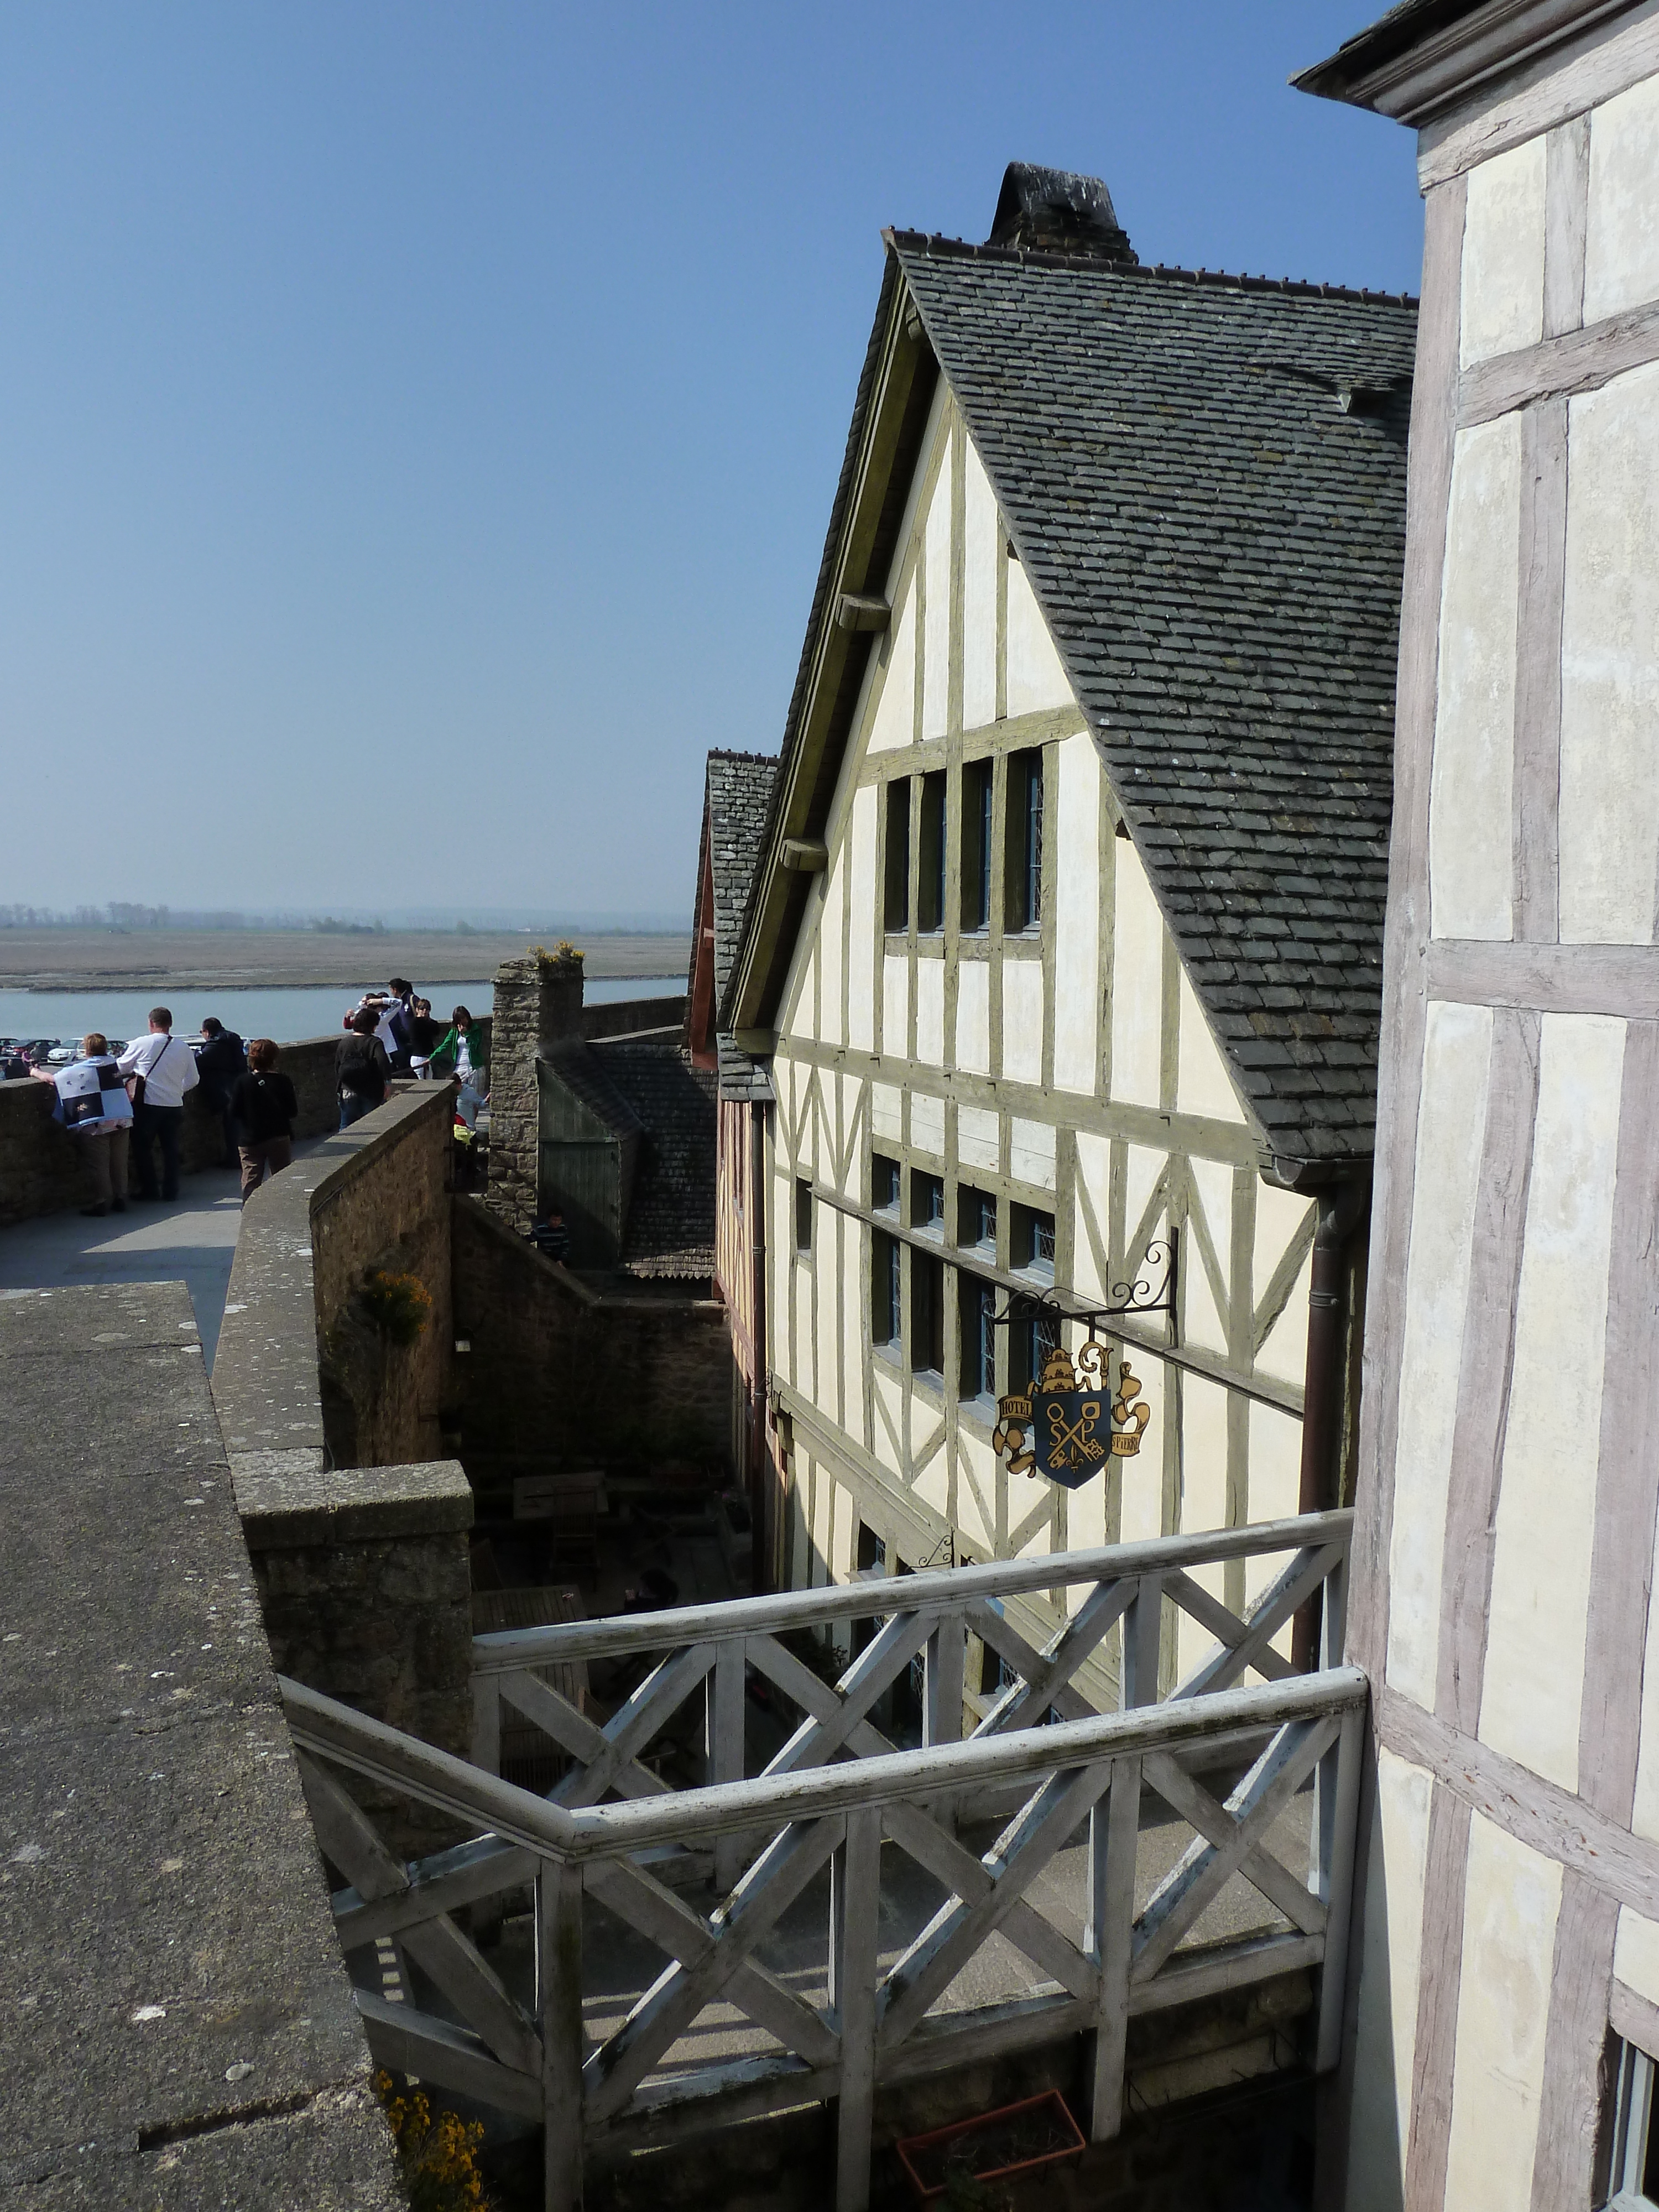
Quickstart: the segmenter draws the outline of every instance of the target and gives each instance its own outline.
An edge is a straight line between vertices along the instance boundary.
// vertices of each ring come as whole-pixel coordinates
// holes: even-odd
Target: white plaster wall
[[[1000,1118],[994,1110],[963,1105],[957,1109],[957,1149],[959,1164],[965,1168],[977,1168],[996,1172],[1000,1166]]]
[[[1184,969],[1179,978],[1179,1024],[1176,1109],[1183,1113],[1239,1125],[1246,1121],[1221,1054]]]
[[[1045,622],[1022,566],[1015,560],[1007,562],[1006,646],[1007,712],[1011,717],[1031,712],[1074,706],[1073,695]]]
[[[903,954],[884,956],[883,1048],[885,1053],[902,1058],[908,1054],[909,961]]]
[[[872,1137],[897,1144],[902,1139],[902,1092],[895,1086],[874,1081],[871,1088]]]
[[[981,960],[963,960],[958,965],[954,1066],[965,1072],[988,1075],[990,1068],[989,1012],[989,963]]]
[[[858,1133],[865,1100],[865,1085],[860,1079],[842,1072],[838,1081],[841,1103],[841,1144],[843,1158],[839,1177],[840,1187],[844,1195],[858,1202],[862,1197],[862,1171]]]
[[[1561,1868],[1477,1814],[1472,1819],[1465,1894],[1465,1918],[1445,2205],[1460,2212],[1511,2212],[1529,2202],[1543,2074],[1555,1931],[1560,1899]]]
[[[951,496],[954,463],[948,443],[930,501],[926,527],[925,554],[926,571],[925,647],[921,735],[925,739],[944,736],[948,725]],[[941,425],[940,438],[949,439],[948,423]]]
[[[1649,77],[1595,109],[1591,117],[1589,183],[1586,246],[1584,318],[1587,324],[1659,298],[1659,77]]]
[[[1659,1843],[1659,1546],[1656,1542],[1655,1565],[1650,1581],[1650,1595],[1641,1680],[1641,1725],[1632,1826],[1634,1833]]]
[[[1216,1529],[1226,1526],[1226,1390],[1190,1374],[1183,1382],[1182,1420],[1182,1486],[1181,1524],[1183,1530]],[[1213,1633],[1183,1613],[1179,1617],[1177,1637],[1177,1674],[1184,1678],[1214,1645]],[[1224,1600],[1224,1570],[1218,1565],[1190,1570],[1195,1582],[1218,1600]]]
[[[1352,2107],[1347,2212],[1401,2212],[1420,1973],[1421,1925],[1432,1777],[1382,1747],[1377,1758],[1377,1803],[1364,1903],[1361,1978],[1358,1985],[1354,2100]]]
[[[848,876],[849,926],[848,989],[848,1024],[847,1042],[854,1049],[870,1052],[874,1045],[873,998],[877,953],[875,872],[878,793],[872,786],[864,786],[853,795],[848,834]]]
[[[1133,847],[1121,839],[1117,842],[1111,995],[1112,1055],[1112,1095],[1123,1102],[1158,1107],[1160,1103],[1159,1079],[1164,926],[1144,868]]]
[[[903,1387],[894,1367],[884,1358],[878,1357],[872,1364],[874,1419],[872,1423],[873,1453],[878,1461],[896,1477],[901,1465],[896,1439],[902,1437]]]
[[[1436,1700],[1443,1535],[1474,1224],[1489,1084],[1492,1018],[1490,1009],[1432,1001],[1428,1007],[1399,1376],[1400,1434],[1409,1444],[1397,1455],[1389,1574],[1391,1593],[1387,1676],[1390,1683],[1431,1711]]]
[[[1127,1233],[1133,1242],[1127,1257],[1132,1265],[1138,1261],[1146,1238],[1161,1235],[1166,1208],[1160,1203],[1148,1229],[1139,1226],[1167,1165],[1168,1154],[1131,1143],[1124,1150]]]
[[[1121,1539],[1126,1542],[1153,1539],[1162,1534],[1162,1473],[1164,1430],[1168,1412],[1165,1369],[1149,1354],[1139,1353],[1138,1348],[1127,1347],[1133,1370],[1141,1382],[1139,1395],[1148,1405],[1151,1418],[1142,1437],[1139,1454],[1118,1462],[1121,1477]]]
[[[1546,144],[1541,135],[1476,166],[1469,173],[1462,263],[1462,294],[1460,343],[1463,365],[1537,343],[1542,334],[1545,224]]]
[[[872,753],[908,746],[915,740],[915,592],[912,583],[893,619],[890,647],[866,750]]]
[[[1540,1078],[1516,1324],[1514,1365],[1496,1524],[1489,1631],[1479,1735],[1483,1741],[1573,1791],[1577,1784],[1579,1725],[1594,1523],[1609,1257],[1625,1032],[1623,1022],[1597,1016],[1547,1016],[1543,1020]]]
[[[1441,619],[1438,690],[1431,784],[1430,862],[1432,929],[1437,938],[1506,939],[1512,936],[1512,848],[1511,800],[1519,568],[1520,428],[1518,416],[1508,416],[1459,433],[1455,445]]]
[[[970,441],[965,449],[964,491],[963,637],[963,716],[964,728],[972,730],[991,723],[996,717],[996,571],[1002,537],[995,500],[980,459]]]
[[[1056,854],[1054,1082],[1057,1087],[1093,1096],[1099,1076],[1101,1016],[1098,967],[1100,876],[1099,832],[1101,769],[1094,738],[1086,732],[1065,739],[1058,747],[1058,812]]]
[[[996,1464],[987,1442],[963,1431],[958,1437],[957,1524],[964,1539],[979,1556],[988,1558],[994,1554],[994,1508]],[[948,1511],[946,1497],[940,1495],[928,1500],[941,1515]]]
[[[1010,1137],[1010,1173],[1013,1177],[1051,1193],[1055,1188],[1056,1133],[1054,1125],[1016,1117],[1012,1118]]]
[[[945,1063],[945,968],[943,959],[923,958],[916,963],[916,1060],[927,1065],[942,1067]]]
[[[1224,1163],[1196,1158],[1192,1160],[1194,1197],[1212,1247],[1223,1301],[1230,1301],[1231,1294],[1231,1223],[1233,1176],[1231,1167]],[[1200,1340],[1218,1352],[1227,1349],[1226,1331],[1222,1310],[1217,1308],[1207,1271],[1195,1250],[1186,1275],[1190,1288],[1200,1288],[1210,1334]],[[1188,1319],[1189,1334],[1194,1324],[1194,1311],[1189,1304]]]
[[[799,1294],[809,1309],[816,1303],[817,1313],[814,1401],[831,1423],[838,1423],[841,1417],[840,1386],[842,1370],[838,1294],[842,1271],[841,1247],[845,1219],[835,1208],[814,1202],[814,1250],[809,1261],[803,1261]]]
[[[820,1040],[838,1046],[845,1042],[842,1023],[843,910],[845,896],[847,850],[844,842],[827,872],[820,902],[817,928],[819,952],[819,1008],[817,1029]]]
[[[1570,405],[1569,493],[1563,630],[1559,891],[1562,937],[1569,941],[1646,943],[1654,936],[1656,855],[1659,854],[1659,363],[1632,372]]]
[[[1621,1908],[1616,1929],[1613,1971],[1616,1977],[1648,2002],[1659,2006],[1659,1924],[1626,1907]]]
[[[912,1145],[942,1159],[944,1153],[945,1103],[942,1097],[918,1091],[911,1093],[910,1111],[911,1121],[910,1131]]]
[[[1002,965],[1002,1074],[1008,1079],[1036,1085],[1042,1082],[1044,994],[1043,966],[1041,960],[1005,957]]]
[[[1297,1512],[1299,1494],[1302,1426],[1297,1417],[1252,1401],[1249,1414],[1249,1453],[1248,1517],[1251,1522],[1287,1517]],[[1285,1560],[1267,1558],[1246,1561],[1246,1599],[1252,1601],[1281,1571]],[[1290,1646],[1289,1625],[1274,1641],[1274,1647],[1288,1656]]]
[[[1279,1382],[1300,1388],[1305,1381],[1307,1320],[1311,1285],[1311,1253],[1304,1258],[1289,1297],[1280,1316],[1258,1348],[1255,1361],[1256,1370]]]

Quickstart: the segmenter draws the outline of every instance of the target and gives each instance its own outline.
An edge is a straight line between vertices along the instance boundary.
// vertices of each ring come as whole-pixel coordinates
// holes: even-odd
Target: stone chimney
[[[584,957],[568,945],[551,952],[541,949],[501,965],[495,977],[490,1067],[490,1116],[488,1201],[508,1225],[521,1234],[528,1231],[536,1216],[539,1173],[539,1103],[536,1060],[548,1046],[582,1035]]]
[[[1006,171],[988,246],[1021,246],[1134,266],[1139,260],[1117,219],[1108,189],[1102,179],[1015,161]]]

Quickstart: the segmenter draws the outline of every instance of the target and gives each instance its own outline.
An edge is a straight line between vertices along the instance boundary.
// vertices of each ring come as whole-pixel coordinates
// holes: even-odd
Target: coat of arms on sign
[[[1025,1389],[1000,1397],[992,1445],[998,1455],[1006,1455],[1009,1473],[1043,1477],[1069,1488],[1079,1488],[1112,1460],[1136,1455],[1151,1415],[1126,1352],[1114,1365],[1110,1346],[1096,1335],[1096,1323],[1116,1316],[1176,1315],[1178,1246],[1172,1238],[1149,1244],[1136,1278],[1113,1286],[1111,1304],[1085,1310],[1069,1310],[1054,1293],[1011,1287],[1004,1311],[993,1317],[998,1326],[1030,1320],[1035,1358],[1039,1320],[1048,1340],[1037,1375]],[[1066,1321],[1086,1326],[1089,1334],[1073,1359],[1054,1340]]]
[[[1050,1350],[1030,1393],[1009,1395],[999,1400],[1000,1419],[992,1438],[994,1450],[1007,1454],[1010,1473],[1043,1476],[1073,1489],[1101,1470],[1106,1460],[1137,1455],[1151,1409],[1137,1395],[1141,1387],[1126,1357],[1117,1363],[1117,1387],[1112,1390],[1110,1347],[1091,1337],[1079,1350],[1076,1369],[1063,1346]]]

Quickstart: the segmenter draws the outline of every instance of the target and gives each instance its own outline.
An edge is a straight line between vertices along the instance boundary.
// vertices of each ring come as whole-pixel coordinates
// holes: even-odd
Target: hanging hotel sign
[[[1113,1460],[1137,1455],[1151,1416],[1127,1353],[1114,1364],[1110,1346],[1095,1335],[1095,1322],[1109,1315],[1175,1311],[1175,1247],[1154,1244],[1146,1255],[1149,1265],[1164,1264],[1164,1281],[1155,1288],[1137,1280],[1115,1291],[1121,1303],[1085,1313],[1068,1313],[1050,1295],[1012,1293],[999,1324],[1018,1319],[1047,1324],[1047,1333],[1057,1338],[1060,1322],[1068,1320],[1088,1324],[1089,1334],[1073,1360],[1061,1344],[1050,1342],[1042,1353],[1041,1370],[1027,1390],[1000,1398],[993,1450],[1006,1456],[1009,1473],[1043,1477],[1068,1488],[1079,1488]]]

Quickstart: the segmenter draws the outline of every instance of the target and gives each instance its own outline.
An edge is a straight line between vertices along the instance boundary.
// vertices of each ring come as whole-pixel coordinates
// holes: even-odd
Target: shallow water
[[[77,1039],[94,1029],[125,1040],[144,1031],[149,1008],[159,1002],[168,1005],[179,1035],[194,1035],[204,1016],[214,1016],[245,1037],[265,1036],[282,1042],[336,1033],[358,994],[336,987],[305,988],[183,989],[169,993],[163,987],[139,991],[35,992],[0,989],[0,1036],[31,1041],[41,1038]],[[586,1003],[604,1004],[684,993],[684,975],[672,977],[586,979]],[[487,979],[431,988],[434,1015],[447,1021],[453,1006],[465,1003],[476,1017],[490,1014],[493,987]]]

